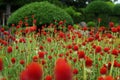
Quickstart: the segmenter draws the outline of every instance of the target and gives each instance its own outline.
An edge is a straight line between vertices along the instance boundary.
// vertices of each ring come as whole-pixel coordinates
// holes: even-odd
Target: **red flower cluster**
[[[55,80],[72,80],[72,70],[70,66],[64,59],[61,58],[56,61],[55,72]]]
[[[35,62],[33,62],[29,64],[25,70],[21,72],[20,76],[20,80],[41,80],[43,72],[42,69],[42,67],[40,66],[41,65]]]

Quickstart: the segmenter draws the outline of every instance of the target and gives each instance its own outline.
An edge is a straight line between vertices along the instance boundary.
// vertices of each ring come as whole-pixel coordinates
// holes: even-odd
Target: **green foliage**
[[[119,16],[120,16],[120,4],[116,4],[113,9],[114,15]]]
[[[80,19],[81,13],[76,11],[71,7],[67,7],[69,8],[65,8],[65,10],[70,16],[71,14],[71,16],[73,19],[75,23],[79,23],[80,21]]]
[[[101,18],[101,21],[100,26],[103,26],[108,27],[109,21],[110,21],[110,17],[106,14],[101,14],[100,13],[99,18]]]
[[[105,2],[103,1],[94,1],[89,4],[88,5],[86,8],[86,12],[90,13],[95,14],[96,17],[98,17],[100,13],[101,15],[101,13],[104,14],[110,14],[112,11],[111,7]]]
[[[95,27],[96,25],[96,23],[92,21],[89,21],[87,24],[88,27]]]
[[[11,25],[12,23],[17,24],[20,20],[24,20],[25,17],[28,17],[28,21],[29,25],[32,25],[32,17],[30,16],[34,15],[37,22],[36,21],[37,25],[41,25],[46,24],[54,23],[55,20],[59,21],[62,20],[66,20],[66,24],[73,24],[73,21],[70,15],[62,9],[58,7],[54,6],[56,5],[51,4],[48,2],[36,2],[34,3],[33,3],[26,5],[22,7],[16,11],[9,17],[8,21],[8,25]]]

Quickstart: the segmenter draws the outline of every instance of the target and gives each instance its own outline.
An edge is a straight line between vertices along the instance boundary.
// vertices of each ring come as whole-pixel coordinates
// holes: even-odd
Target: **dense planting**
[[[106,30],[107,31],[105,27],[100,27],[97,32],[92,29],[88,31],[88,28],[86,27],[81,28],[80,31],[74,30],[73,26],[68,25],[68,30],[67,32],[57,31],[54,24],[50,25],[49,24],[49,29],[53,28],[53,32],[44,30],[46,29],[43,25],[42,30],[41,34],[40,32],[36,33],[35,31],[36,29],[36,25],[30,28],[21,29],[21,27],[17,27],[13,26],[11,29],[15,28],[16,30],[14,35],[12,35],[8,32],[6,31],[2,28],[0,29],[0,33],[7,38],[0,39],[0,80],[119,80],[120,60],[120,41],[119,37],[120,31],[120,26],[115,27],[113,22],[109,22],[111,23],[109,25],[111,30],[107,34]],[[85,36],[83,33],[85,32],[89,32]],[[104,31],[105,33],[102,32]],[[26,34],[21,34],[24,33]]]

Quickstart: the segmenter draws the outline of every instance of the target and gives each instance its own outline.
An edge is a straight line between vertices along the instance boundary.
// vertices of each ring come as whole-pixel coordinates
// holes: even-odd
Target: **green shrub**
[[[55,20],[59,21],[64,20],[66,20],[66,24],[73,24],[73,21],[70,15],[62,9],[58,7],[54,6],[56,5],[51,4],[48,2],[35,2],[30,4],[29,4],[22,7],[16,11],[9,17],[8,21],[8,25],[9,25],[13,24],[11,23],[18,24],[19,21],[22,20],[24,21],[24,18],[27,17],[28,17],[28,21],[29,25],[32,25],[32,21],[33,21],[31,16],[34,15],[35,18],[37,22],[36,23],[37,25],[41,25],[46,24],[54,23]]]
[[[79,23],[80,22],[80,18],[81,14],[80,12],[74,11],[76,10],[72,8],[74,7],[67,7],[69,8],[65,8],[65,10],[70,16],[71,14],[71,16],[73,19],[75,23]]]
[[[112,11],[111,7],[105,2],[103,1],[94,1],[89,4],[88,5],[86,8],[86,10],[88,13],[92,13],[93,14],[97,17],[100,16],[98,15],[102,13],[103,14],[110,14]]]
[[[96,23],[92,21],[89,21],[87,24],[88,27],[95,27],[96,25]]]
[[[114,15],[119,16],[120,16],[120,4],[116,4],[113,9],[113,11]]]

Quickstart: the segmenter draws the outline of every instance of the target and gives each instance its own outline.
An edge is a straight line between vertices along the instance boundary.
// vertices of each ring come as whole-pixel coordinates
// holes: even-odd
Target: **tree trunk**
[[[11,5],[8,3],[7,2],[6,9],[6,20],[7,20],[11,13]]]

